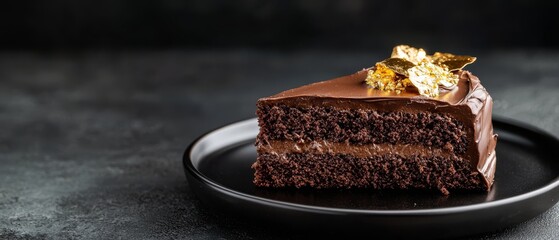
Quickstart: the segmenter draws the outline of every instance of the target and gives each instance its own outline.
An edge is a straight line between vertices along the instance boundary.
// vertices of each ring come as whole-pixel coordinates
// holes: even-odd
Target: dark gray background
[[[432,49],[445,50],[540,47],[549,48],[559,48],[559,35],[556,30],[559,25],[554,1],[534,0],[455,0],[451,2],[443,0],[372,0],[272,0],[268,1],[250,0],[186,0],[83,0],[79,1],[59,0],[44,1],[38,0],[4,2],[0,7],[0,27],[2,35],[0,47],[11,49],[79,49],[97,47],[117,49],[126,48],[167,48],[171,47],[222,48],[236,47],[286,49],[330,48],[379,50],[389,48],[402,42],[411,43]]]
[[[481,78],[495,100],[494,114],[512,118],[537,126],[559,137],[559,39],[555,33],[559,25],[553,4],[548,1],[452,1],[452,5],[447,1],[251,1],[141,1],[124,0],[78,1],[55,0],[46,2],[31,0],[3,3],[0,9],[0,164],[0,239],[268,239],[301,237],[283,229],[256,227],[233,218],[217,216],[201,206],[190,191],[183,172],[181,158],[186,146],[201,134],[222,125],[254,116],[255,102],[258,98],[304,84],[352,73],[385,58],[394,44],[405,43],[425,48],[429,51],[447,51],[477,56],[479,61],[467,67]],[[474,237],[485,239],[559,239],[559,206],[555,207],[540,216],[513,228]]]

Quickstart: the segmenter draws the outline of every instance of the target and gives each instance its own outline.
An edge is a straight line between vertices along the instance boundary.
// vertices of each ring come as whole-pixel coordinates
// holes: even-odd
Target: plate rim
[[[549,192],[559,188],[559,175],[555,177],[552,181],[541,187],[515,196],[488,202],[477,203],[469,205],[447,207],[420,209],[391,210],[371,209],[357,209],[333,207],[326,207],[295,203],[288,202],[261,197],[241,192],[224,186],[214,181],[206,176],[195,167],[191,160],[190,154],[194,148],[202,139],[211,134],[231,126],[256,121],[256,117],[243,120],[235,121],[210,130],[193,140],[186,149],[183,155],[183,164],[186,173],[215,189],[230,196],[256,203],[270,205],[281,208],[287,208],[302,211],[309,211],[324,214],[364,214],[374,216],[422,216],[435,215],[456,214],[482,210],[521,202],[536,198]],[[559,146],[559,138],[541,129],[530,124],[506,117],[493,115],[492,122],[527,131],[534,133],[554,142],[553,144]],[[552,205],[556,205],[557,201]]]

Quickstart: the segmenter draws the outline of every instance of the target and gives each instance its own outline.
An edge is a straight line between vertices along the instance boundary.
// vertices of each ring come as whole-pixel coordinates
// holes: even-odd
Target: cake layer
[[[438,189],[444,194],[453,189],[473,189],[486,190],[486,186],[481,174],[472,169],[468,161],[459,157],[420,156],[412,155],[404,157],[397,155],[379,155],[362,158],[344,154],[314,154],[306,153],[272,154],[264,153],[259,155],[252,168],[256,170],[254,182],[257,186],[272,187],[284,187],[341,188],[405,189]]]
[[[347,142],[358,145],[387,143],[394,144],[420,144],[429,147],[442,148],[453,151],[458,154],[464,154],[468,148],[467,131],[463,123],[452,117],[450,113],[410,112],[397,111],[393,112],[385,112],[372,109],[342,109],[334,107],[311,106],[305,107],[290,107],[282,104],[278,105],[269,105],[261,104],[258,109],[260,132],[258,136],[259,141],[267,142],[273,140],[288,140],[296,142],[328,141],[333,142]],[[375,106],[371,104],[370,108]]]

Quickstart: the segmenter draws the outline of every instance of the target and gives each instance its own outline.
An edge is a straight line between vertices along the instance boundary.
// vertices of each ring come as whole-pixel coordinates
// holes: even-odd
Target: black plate
[[[254,143],[258,128],[256,119],[246,120],[225,126],[203,135],[189,146],[184,155],[184,164],[187,178],[191,189],[208,207],[229,210],[245,217],[281,224],[300,229],[323,229],[320,231],[342,232],[409,237],[455,237],[492,231],[516,224],[534,217],[553,206],[559,199],[559,161],[556,160],[559,155],[559,140],[544,132],[521,123],[497,118],[494,122],[495,132],[499,134],[497,149],[497,169],[495,183],[490,192],[453,192],[448,196],[442,196],[439,192],[408,191],[336,190],[288,189],[275,189],[257,188],[252,183],[253,171],[250,167],[256,158]]]

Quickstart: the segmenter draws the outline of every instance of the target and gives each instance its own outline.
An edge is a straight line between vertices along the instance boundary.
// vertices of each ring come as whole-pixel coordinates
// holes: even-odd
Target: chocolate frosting
[[[368,68],[354,74],[326,81],[319,82],[293,89],[259,100],[257,104],[264,104],[268,102],[280,102],[289,106],[314,105],[329,106],[341,108],[372,108],[384,111],[403,111],[414,112],[427,111],[450,114],[458,120],[464,123],[467,129],[467,134],[474,137],[475,141],[470,143],[465,157],[471,164],[483,177],[489,190],[494,180],[496,161],[495,149],[497,137],[493,132],[492,122],[492,98],[481,84],[479,79],[467,71],[458,71],[459,81],[453,89],[442,89],[438,97],[426,97],[418,94],[417,90],[410,88],[399,94],[393,91],[384,91],[370,88],[364,83]]]

